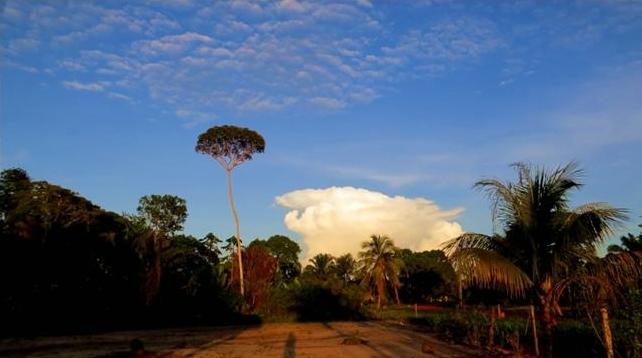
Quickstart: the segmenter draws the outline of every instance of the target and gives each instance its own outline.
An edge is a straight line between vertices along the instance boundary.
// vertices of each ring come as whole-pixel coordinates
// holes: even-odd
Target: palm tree
[[[372,235],[368,241],[362,243],[362,247],[363,251],[359,253],[360,262],[364,273],[364,277],[363,282],[370,286],[375,288],[377,297],[377,308],[380,308],[382,299],[385,299],[387,285],[393,288],[397,304],[399,304],[398,289],[400,283],[398,278],[400,273],[401,261],[397,254],[398,250],[394,245],[393,240],[384,235]]]
[[[577,269],[568,277],[559,281],[554,288],[555,294],[559,296],[569,287],[573,285],[580,296],[585,302],[589,302],[589,315],[591,309],[596,310],[600,318],[603,337],[602,338],[607,358],[614,358],[613,342],[609,320],[608,305],[609,301],[616,304],[626,293],[628,289],[636,287],[639,279],[642,275],[641,259],[638,253],[630,251],[622,251],[615,253],[610,253],[602,258],[595,256],[590,260],[579,264]]]
[[[573,209],[569,207],[569,193],[580,188],[582,184],[579,180],[581,173],[576,164],[572,162],[551,170],[537,168],[521,163],[514,164],[518,177],[517,182],[505,182],[494,179],[479,180],[474,186],[486,192],[492,203],[492,214],[493,224],[501,226],[502,232],[491,236],[481,234],[467,233],[449,242],[445,248],[463,280],[468,283],[476,283],[485,287],[505,288],[511,295],[521,295],[528,293],[538,307],[539,319],[543,325],[545,357],[552,357],[552,333],[561,310],[558,304],[564,280],[577,270],[577,262],[589,262],[594,259],[597,246],[603,242],[625,218],[624,211],[601,203],[589,203]]]
[[[338,257],[335,261],[336,262],[335,267],[335,271],[338,277],[346,283],[348,283],[354,279],[356,268],[356,262],[350,253]]]
[[[334,260],[333,256],[329,254],[325,254],[321,253],[316,255],[308,261],[311,263],[306,267],[306,271],[311,273],[319,279],[324,280],[328,278],[332,271],[334,267]]]

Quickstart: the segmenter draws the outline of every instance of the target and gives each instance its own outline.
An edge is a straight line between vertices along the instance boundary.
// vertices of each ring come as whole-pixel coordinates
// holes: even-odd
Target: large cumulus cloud
[[[339,255],[349,252],[355,255],[360,249],[360,243],[368,239],[371,234],[385,234],[393,238],[397,246],[414,250],[427,250],[437,248],[441,243],[462,233],[461,225],[453,221],[464,209],[459,208],[448,210],[442,210],[434,202],[424,198],[408,198],[400,196],[391,197],[382,193],[354,187],[332,187],[324,189],[308,189],[293,191],[277,197],[276,203],[291,210],[286,214],[284,221],[288,229],[300,234],[306,247],[304,261],[317,254],[323,252]]]

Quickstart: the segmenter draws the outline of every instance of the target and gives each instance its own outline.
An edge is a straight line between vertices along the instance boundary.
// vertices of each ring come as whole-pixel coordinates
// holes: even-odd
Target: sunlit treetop
[[[215,159],[227,170],[231,170],[240,164],[248,160],[251,160],[254,153],[262,153],[265,149],[265,139],[258,133],[250,129],[228,125],[211,127],[199,136],[195,150],[200,153],[208,155]]]

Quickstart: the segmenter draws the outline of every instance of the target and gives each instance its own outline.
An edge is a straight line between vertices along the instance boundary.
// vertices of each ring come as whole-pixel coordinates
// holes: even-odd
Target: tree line
[[[318,310],[317,301],[331,306],[322,314],[329,318],[351,318],[362,316],[365,302],[389,302],[388,288],[395,291],[394,299],[419,302],[447,298],[454,286],[454,273],[442,251],[414,252],[395,248],[390,238],[374,235],[356,260],[349,254],[335,258],[327,254],[316,255],[304,268],[299,261],[301,247],[285,235],[274,235],[265,240],[256,239],[241,247],[245,292],[240,295],[237,239],[235,235],[223,241],[211,232],[200,238],[181,232],[188,213],[186,200],[172,195],[146,195],[141,198],[134,214],[119,214],[107,211],[70,190],[45,181],[32,180],[23,169],[5,169],[0,175],[0,279],[4,288],[0,292],[1,328],[5,334],[44,331],[56,332],[91,327],[154,326],[168,324],[195,323],[221,324],[242,322],[250,314],[298,317],[312,320]]]
[[[474,185],[490,198],[494,233],[466,233],[446,243],[440,250],[417,252],[396,248],[392,239],[380,232],[363,239],[362,250],[356,257],[347,254],[336,257],[323,253],[315,255],[304,268],[299,261],[300,245],[286,236],[276,235],[264,240],[257,238],[244,247],[232,189],[232,170],[265,150],[265,139],[253,130],[231,126],[210,127],[198,137],[195,150],[216,160],[225,171],[235,235],[223,241],[211,232],[200,239],[182,232],[188,213],[186,200],[172,195],[148,195],[141,198],[134,214],[118,214],[105,210],[68,189],[43,181],[33,181],[23,169],[2,170],[0,181],[0,278],[4,288],[0,294],[3,333],[29,332],[91,326],[100,327],[208,323],[238,323],[251,318],[317,320],[363,318],[389,304],[432,302],[456,303],[462,309],[465,303],[531,305],[534,331],[534,350],[538,353],[540,336],[543,356],[553,357],[554,336],[559,322],[569,317],[597,317],[599,338],[608,357],[614,357],[612,318],[617,328],[625,321],[636,353],[642,350],[642,319],[636,301],[640,291],[642,234],[622,237],[620,245],[611,245],[606,256],[597,255],[598,248],[627,221],[627,211],[604,203],[591,203],[571,207],[571,193],[581,188],[581,171],[575,162],[551,169],[516,163],[517,180],[482,179]],[[629,309],[633,313],[624,318],[617,309]],[[498,315],[492,310],[490,332]]]

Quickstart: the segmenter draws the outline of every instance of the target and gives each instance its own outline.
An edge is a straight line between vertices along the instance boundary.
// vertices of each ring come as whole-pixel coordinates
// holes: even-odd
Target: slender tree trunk
[[[464,305],[463,302],[463,286],[462,281],[460,276],[458,274],[458,305],[459,309],[463,309]]]
[[[610,327],[609,320],[608,310],[605,304],[603,303],[600,308],[601,320],[603,331],[604,339],[604,343],[606,351],[606,358],[614,358],[614,351],[613,344],[612,335]]]
[[[393,286],[394,290],[394,292],[397,306],[398,305],[400,305],[400,301],[398,291],[398,289],[396,285]]]
[[[231,170],[226,170],[227,178],[228,193],[232,215],[235,223],[236,234],[237,248],[237,253],[239,272],[239,277],[240,293],[244,298],[244,281],[243,268],[241,247],[240,224],[239,219],[234,202],[232,182],[232,174]]]
[[[158,234],[154,233],[152,237],[152,245],[154,253],[154,259],[152,266],[147,274],[144,291],[145,304],[148,306],[154,303],[160,287],[161,273],[161,262],[162,242],[162,238]]]
[[[541,302],[540,314],[543,327],[543,345],[542,356],[545,358],[553,358],[553,336],[554,322],[551,302],[550,301],[550,295],[545,294],[540,296]]]
[[[537,325],[534,305],[530,305],[530,315],[532,327],[533,341],[534,348],[536,357],[539,357],[540,353],[539,348]]]
[[[495,337],[496,317],[496,310],[495,306],[491,306],[490,311],[491,309],[490,316],[490,322],[488,336],[487,349],[492,350],[494,346]],[[499,311],[497,309],[497,315],[499,315]]]

